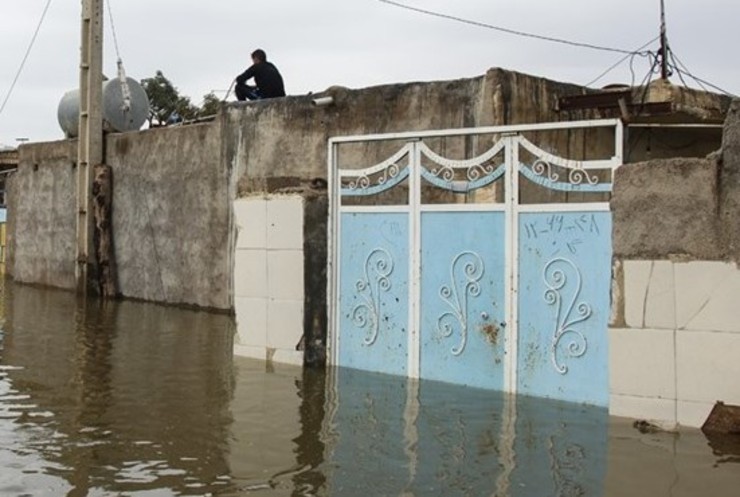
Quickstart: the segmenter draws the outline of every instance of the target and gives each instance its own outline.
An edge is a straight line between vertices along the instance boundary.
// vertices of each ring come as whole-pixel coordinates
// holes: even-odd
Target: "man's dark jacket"
[[[251,78],[254,78],[257,87],[260,93],[263,98],[269,98],[282,97],[286,95],[285,93],[283,80],[278,70],[272,63],[266,61],[254,64],[236,78],[237,83],[243,84]]]

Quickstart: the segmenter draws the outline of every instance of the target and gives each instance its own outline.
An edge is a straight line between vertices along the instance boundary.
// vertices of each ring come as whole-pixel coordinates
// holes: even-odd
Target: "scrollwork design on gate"
[[[549,181],[553,182],[557,182],[559,179],[559,174],[553,171],[553,167],[551,163],[538,158],[532,165],[532,170],[537,176],[546,177]]]
[[[458,345],[451,348],[451,353],[455,356],[459,356],[464,351],[467,341],[469,318],[468,312],[469,306],[469,299],[480,296],[481,292],[480,280],[482,279],[485,269],[483,261],[479,255],[470,251],[466,251],[459,254],[453,259],[450,270],[450,285],[446,284],[440,287],[439,294],[442,300],[452,309],[443,313],[437,320],[437,330],[443,336],[447,338],[452,336],[456,328],[460,331],[460,341]]]
[[[352,320],[358,328],[367,329],[367,336],[363,339],[363,343],[368,346],[373,345],[377,339],[380,327],[382,302],[381,297],[382,293],[386,293],[391,289],[392,285],[390,278],[394,268],[394,262],[392,256],[386,249],[376,248],[369,253],[364,264],[364,278],[360,278],[355,284],[356,290],[362,301],[353,308],[351,315]]]
[[[406,144],[389,158],[373,166],[361,169],[338,169],[341,187],[341,196],[358,197],[376,195],[391,189],[400,184],[409,176],[411,144]]]
[[[494,164],[489,162],[485,164],[477,164],[465,169],[465,177],[468,182],[474,182],[479,180],[484,177],[492,175],[496,172],[497,168]],[[441,179],[446,182],[452,182],[456,180],[456,169],[447,165],[441,165],[437,168],[430,171],[431,175]]]
[[[396,162],[383,170],[381,175],[373,179],[372,180],[368,174],[364,174],[349,182],[348,187],[350,191],[366,189],[370,188],[372,186],[381,186],[386,184],[390,180],[397,178],[400,174],[401,168]]]
[[[611,183],[607,182],[601,183],[598,175],[589,172],[589,170],[612,168],[608,161],[584,161],[568,159],[556,156],[538,147],[524,137],[519,137],[518,142],[533,158],[531,165],[520,163],[519,170],[528,179],[547,188],[560,191],[605,192],[611,192]]]
[[[570,184],[579,185],[584,184],[584,181],[590,185],[595,185],[599,183],[599,178],[595,175],[589,175],[588,171],[579,167],[570,170],[568,176]]]
[[[504,175],[507,165],[501,160],[497,161],[496,157],[505,149],[505,140],[500,140],[493,147],[477,157],[459,160],[446,158],[438,154],[422,141],[419,145],[420,156],[425,158],[434,165],[430,167],[421,166],[421,176],[430,183],[442,189],[458,192],[469,192],[486,186],[496,181]]]
[[[582,276],[578,267],[571,260],[561,257],[553,259],[544,266],[543,273],[544,282],[547,288],[544,293],[544,299],[547,304],[555,308],[555,327],[551,340],[551,361],[556,371],[561,374],[566,374],[570,368],[559,359],[558,354],[562,341],[567,338],[571,340],[563,347],[570,358],[581,358],[588,350],[588,341],[585,335],[575,327],[590,318],[593,312],[590,304],[584,300],[579,301],[582,288]]]

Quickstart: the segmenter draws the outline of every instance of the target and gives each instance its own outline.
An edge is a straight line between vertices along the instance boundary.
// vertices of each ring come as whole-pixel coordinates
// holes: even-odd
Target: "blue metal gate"
[[[622,127],[618,121],[579,122],[335,138],[330,141],[331,211],[330,218],[330,358],[335,365],[391,374],[603,405],[608,403],[607,325],[610,306],[611,258],[611,216],[607,205],[613,170],[621,164]],[[535,145],[528,137],[532,133],[585,130],[613,128],[611,155],[604,159],[582,160],[563,159]],[[387,159],[369,167],[355,166],[366,154],[340,154],[341,147],[358,144],[396,149]],[[457,159],[444,157],[439,148],[451,155],[472,155],[467,150],[484,150],[476,157]],[[339,157],[354,158],[343,163]]]

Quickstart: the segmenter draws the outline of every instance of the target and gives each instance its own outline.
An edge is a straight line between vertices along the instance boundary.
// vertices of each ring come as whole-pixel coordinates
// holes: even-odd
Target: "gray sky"
[[[234,76],[247,67],[251,50],[261,46],[283,74],[288,94],[303,94],[336,85],[356,88],[396,82],[440,80],[476,76],[494,66],[584,85],[622,57],[618,54],[571,47],[511,35],[406,11],[374,0],[272,0],[263,3],[240,0],[110,0],[122,56],[128,74],[139,81],[160,70],[196,104],[211,90],[227,90]],[[660,0],[456,0],[398,0],[414,6],[518,30],[589,43],[633,50],[658,35]],[[16,138],[27,137],[35,141],[62,138],[55,115],[61,95],[78,85],[80,0],[54,0],[16,88],[0,118],[0,145],[16,145]],[[740,3],[736,0],[666,0],[669,41],[673,50],[693,74],[735,94],[740,94],[740,66],[735,52],[740,46]],[[47,0],[0,0],[0,105],[6,96]],[[115,75],[116,54],[106,14],[105,73]],[[596,84],[631,83],[630,65],[626,62]],[[648,72],[647,58],[636,57],[633,63],[638,84]]]

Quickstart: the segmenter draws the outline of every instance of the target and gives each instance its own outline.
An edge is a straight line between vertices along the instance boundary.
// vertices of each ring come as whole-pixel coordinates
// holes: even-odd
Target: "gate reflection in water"
[[[707,496],[735,496],[740,478],[733,456],[715,455],[699,433],[639,435],[628,424],[607,424],[606,410],[544,400],[510,397],[498,392],[343,369],[328,372],[283,367],[231,357],[232,319],[226,316],[127,302],[100,305],[90,300],[86,306],[69,293],[5,285],[0,330],[0,496],[34,496],[307,495],[346,496],[367,495],[522,496],[643,496],[694,495],[692,489],[708,489]]]
[[[536,399],[515,399],[503,393],[426,381],[421,382],[343,369],[337,372],[337,408],[330,422],[332,439],[336,441],[334,455],[336,471],[329,483],[329,495],[362,495],[372,488],[373,495],[516,496],[552,495],[603,495],[606,466],[608,416],[606,410],[559,402],[547,402]]]

